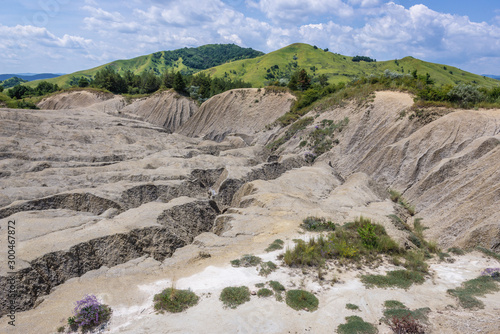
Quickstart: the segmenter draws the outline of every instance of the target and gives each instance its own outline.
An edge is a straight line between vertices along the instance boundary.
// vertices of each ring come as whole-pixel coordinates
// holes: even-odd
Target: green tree
[[[161,80],[153,73],[148,71],[149,72],[143,72],[141,76],[141,92],[144,93],[148,93],[146,94],[152,93],[158,90],[161,84]]]
[[[78,87],[83,87],[81,88],[87,87],[89,86],[89,82],[86,78],[82,76],[79,80],[78,83]]]
[[[306,90],[310,87],[311,83],[311,79],[307,73],[305,69],[303,69],[299,71],[297,79],[297,88],[302,91]]]
[[[0,92],[3,92],[4,88],[1,84],[0,87]]]
[[[180,72],[176,72],[173,82],[173,87],[177,92],[181,93],[185,92],[186,88],[186,84]]]
[[[31,93],[31,89],[25,86],[20,85],[16,85],[8,91],[8,96],[11,98],[21,99],[22,98],[26,95],[28,95]]]
[[[321,86],[324,87],[328,85],[328,79],[326,75],[324,74],[320,74],[322,75],[319,75],[318,79]]]
[[[115,70],[110,67],[107,67],[97,72],[95,76],[92,84],[96,87],[105,89],[113,93],[118,94],[127,92],[128,88],[125,81]]]

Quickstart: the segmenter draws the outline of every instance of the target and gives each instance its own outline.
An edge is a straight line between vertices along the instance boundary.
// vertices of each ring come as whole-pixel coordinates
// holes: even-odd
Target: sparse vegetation
[[[456,255],[464,255],[465,253],[465,251],[460,248],[454,247],[450,247],[452,248],[448,248],[448,252],[452,253]]]
[[[280,239],[276,239],[264,250],[267,252],[271,252],[277,250],[283,249],[284,245],[284,241]]]
[[[484,304],[478,299],[476,297],[485,295],[500,290],[498,284],[493,277],[489,276],[480,276],[480,277],[464,282],[461,287],[454,289],[449,289],[447,292],[458,299],[460,306],[470,309],[473,308],[484,308]]]
[[[233,309],[242,304],[250,300],[250,292],[247,286],[242,286],[240,287],[227,287],[222,290],[221,294],[219,299],[223,302],[224,306]]]
[[[285,287],[280,283],[276,281],[270,281],[269,284],[273,290],[275,294],[276,300],[281,302],[282,301],[283,301],[282,293],[285,291]]]
[[[266,261],[268,262],[262,262],[260,265],[259,275],[267,277],[269,274],[277,269],[277,265],[271,261]]]
[[[479,246],[475,248],[480,251],[489,256],[498,260],[500,260],[500,254],[498,254],[490,250]]]
[[[401,302],[394,300],[388,300],[383,303],[385,308],[383,312],[384,316],[381,320],[388,324],[394,333],[423,334],[425,333],[425,328],[422,322],[427,322],[427,316],[430,311],[430,308],[422,308],[411,311]]]
[[[303,290],[289,290],[286,294],[286,304],[292,308],[296,310],[303,310],[311,312],[315,311],[318,307],[319,302],[317,298],[311,293]]]
[[[345,318],[347,322],[346,324],[340,324],[337,328],[337,332],[340,334],[374,334],[378,333],[378,329],[374,325],[364,321],[361,317],[357,316],[350,316]]]
[[[159,294],[154,295],[154,309],[161,312],[164,311],[175,313],[181,312],[192,306],[196,305],[198,303],[199,297],[193,292],[189,290],[179,290],[172,287],[164,290]]]

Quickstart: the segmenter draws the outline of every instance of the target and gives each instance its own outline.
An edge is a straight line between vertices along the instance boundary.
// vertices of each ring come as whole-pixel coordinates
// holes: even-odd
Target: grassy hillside
[[[65,88],[70,86],[70,82],[72,78],[79,78],[83,76],[87,78],[91,78],[100,70],[108,66],[114,68],[118,73],[122,75],[129,70],[135,74],[140,74],[145,71],[151,71],[156,74],[160,74],[171,70],[180,71],[184,74],[196,73],[201,70],[207,69],[228,62],[238,60],[251,58],[263,55],[263,53],[249,48],[242,48],[233,44],[211,44],[193,48],[186,48],[170,51],[162,51],[147,55],[125,60],[119,60],[87,70],[80,71],[50,79],[46,79],[49,83],[56,84],[60,87]],[[40,81],[34,81],[24,84],[31,87],[35,87]]]
[[[234,79],[241,79],[250,83],[255,87],[262,87],[270,82],[285,78],[289,78],[291,73],[298,68],[305,68],[310,76],[317,77],[323,74],[327,76],[330,83],[349,82],[355,77],[367,76],[371,74],[381,74],[387,69],[391,71],[410,74],[416,69],[419,76],[429,74],[436,84],[456,84],[464,82],[474,82],[480,85],[488,87],[498,86],[499,82],[493,79],[463,71],[455,67],[425,62],[409,56],[399,60],[368,62],[353,62],[351,57],[332,53],[306,44],[297,43],[259,57],[227,63],[204,71],[216,77],[225,76]]]

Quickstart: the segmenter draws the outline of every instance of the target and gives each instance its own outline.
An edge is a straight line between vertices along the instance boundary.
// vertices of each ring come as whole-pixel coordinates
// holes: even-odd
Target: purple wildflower
[[[101,305],[98,301],[96,295],[87,295],[81,300],[76,302],[76,306],[74,310],[75,319],[75,323],[80,326],[93,326],[99,324],[99,313],[101,309]]]
[[[481,276],[491,276],[491,277],[500,275],[500,268],[486,268],[486,269],[482,271]]]

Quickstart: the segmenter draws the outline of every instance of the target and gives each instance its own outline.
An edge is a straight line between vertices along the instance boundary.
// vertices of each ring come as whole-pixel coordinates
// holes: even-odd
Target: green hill
[[[242,48],[233,44],[211,44],[193,48],[184,48],[171,51],[162,51],[147,55],[125,60],[118,60],[94,68],[60,76],[56,78],[44,80],[63,88],[66,88],[83,76],[87,78],[91,78],[100,70],[109,66],[122,75],[129,70],[135,74],[140,74],[145,71],[151,71],[156,74],[160,74],[170,70],[179,71],[184,74],[190,74],[222,64],[232,61],[251,58],[263,55],[265,53],[248,48]],[[35,87],[41,80],[37,80],[24,84],[31,87]]]
[[[228,77],[234,79],[241,79],[250,83],[255,87],[260,87],[281,79],[288,79],[297,68],[304,68],[313,78],[317,78],[322,74],[326,75],[330,83],[348,82],[356,77],[367,76],[371,74],[380,74],[387,70],[394,72],[409,74],[416,70],[419,75],[430,74],[432,80],[439,85],[443,84],[474,83],[488,87],[498,86],[499,82],[493,79],[463,71],[455,67],[426,62],[410,57],[397,60],[369,62],[364,61],[354,62],[352,57],[332,53],[307,44],[296,43],[265,55],[251,59],[247,59],[224,64],[205,70],[209,74],[216,77]]]

